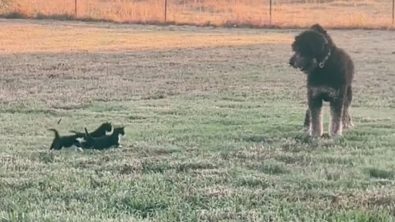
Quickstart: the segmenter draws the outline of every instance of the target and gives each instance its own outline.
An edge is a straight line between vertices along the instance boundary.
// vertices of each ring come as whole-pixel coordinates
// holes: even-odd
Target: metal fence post
[[[167,20],[167,0],[165,0],[164,5],[165,3],[164,8],[164,21],[166,24]]]
[[[75,0],[75,12],[74,10],[75,15],[74,15],[76,19],[77,17],[77,1],[79,0]]]
[[[392,0],[392,25],[394,25],[394,15],[395,11],[394,13],[395,9],[395,0]]]
[[[272,0],[269,0],[269,14],[270,18],[269,21],[269,25],[273,24],[272,23]]]

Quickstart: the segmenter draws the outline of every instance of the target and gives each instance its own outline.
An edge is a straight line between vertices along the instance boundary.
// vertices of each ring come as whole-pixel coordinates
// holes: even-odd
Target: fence
[[[17,11],[28,16],[50,16],[70,15],[77,18],[108,20],[120,22],[160,23],[165,22],[182,24],[215,25],[251,25],[258,26],[273,25],[286,27],[299,26],[307,26],[317,22],[327,27],[394,27],[394,0],[50,0],[7,0],[11,1],[6,10],[0,11],[2,13]]]

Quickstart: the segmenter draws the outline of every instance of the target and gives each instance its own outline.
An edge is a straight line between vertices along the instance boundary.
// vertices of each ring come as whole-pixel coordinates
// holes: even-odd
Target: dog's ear
[[[313,25],[309,28],[312,30],[316,31],[320,33],[325,34],[327,33],[325,29],[320,25],[318,23]]]
[[[324,35],[320,33],[316,33],[312,35],[311,34],[311,38],[309,43],[309,47],[312,53],[313,51],[315,55],[319,55],[324,52],[324,50],[326,46],[328,43],[328,41]]]
[[[322,36],[322,45],[325,46],[329,43],[328,39],[326,38],[325,34],[321,34]]]

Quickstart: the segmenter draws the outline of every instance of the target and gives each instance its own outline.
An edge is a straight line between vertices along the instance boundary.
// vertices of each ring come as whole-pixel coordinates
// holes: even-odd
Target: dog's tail
[[[55,129],[48,129],[49,131],[53,131],[55,135],[55,137],[57,140],[60,136],[57,130]]]

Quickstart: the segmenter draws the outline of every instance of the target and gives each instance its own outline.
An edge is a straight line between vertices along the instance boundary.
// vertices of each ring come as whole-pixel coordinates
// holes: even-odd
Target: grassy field
[[[267,26],[294,27],[305,27],[317,22],[327,27],[346,28],[376,28],[393,29],[391,1],[385,0],[272,0],[271,18],[269,0],[167,0],[167,22],[177,24],[189,24],[223,26],[231,27],[236,26]],[[78,0],[76,5],[74,0],[34,0],[34,4],[31,0],[0,0],[0,15],[12,17],[29,17],[67,19],[73,19],[76,11],[78,19],[95,20],[106,20],[118,22],[136,23],[165,23],[165,0]]]
[[[267,30],[146,26],[67,22],[51,22],[28,20],[0,20],[0,46],[1,52],[0,74],[0,120],[2,124],[0,131],[0,221],[161,221],[277,221],[351,221],[356,222],[379,221],[395,221],[395,149],[395,79],[393,58],[395,53],[395,39],[390,31],[329,31],[336,43],[347,50],[355,61],[356,71],[354,98],[351,111],[354,119],[355,129],[345,131],[342,139],[311,140],[300,133],[306,107],[304,75],[288,66],[291,42],[297,30]],[[116,125],[126,125],[126,135],[122,142],[123,148],[100,151],[79,151],[73,148],[52,152],[48,149],[54,135],[47,128],[56,128],[64,135],[70,130],[94,129],[103,121],[110,121]],[[326,131],[328,123],[328,105],[324,109]]]

